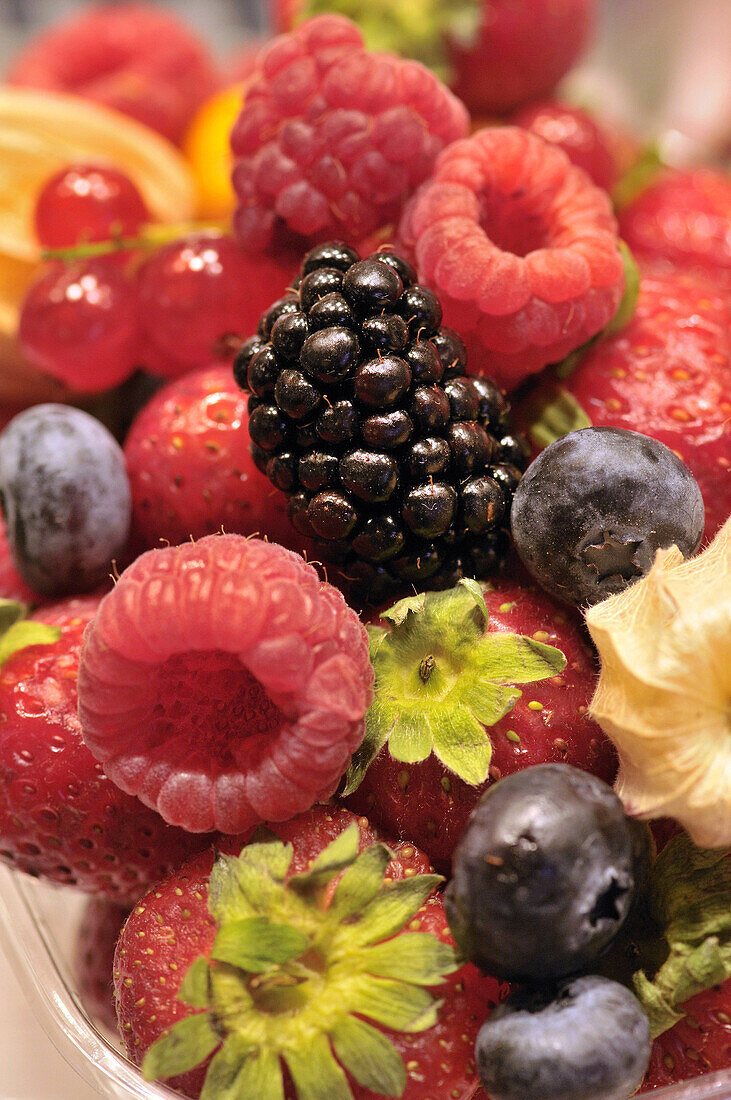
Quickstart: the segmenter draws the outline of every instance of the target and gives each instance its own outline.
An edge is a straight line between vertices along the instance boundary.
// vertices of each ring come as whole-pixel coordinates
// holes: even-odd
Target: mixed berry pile
[[[76,95],[123,113],[182,147],[195,181],[201,147],[218,157],[224,224],[159,222],[139,164],[58,164],[35,188],[31,251],[37,267],[6,335],[17,377],[0,435],[0,859],[19,871],[90,894],[75,965],[88,1010],[114,1028],[140,1072],[196,1100],[618,1100],[731,1065],[731,1000],[728,670],[731,651],[731,350],[729,346],[731,183],[720,169],[662,167],[603,119],[550,96],[587,41],[594,5],[382,0],[347,6],[352,20],[313,0],[280,0],[271,15],[282,32],[221,70],[189,29],[142,5],[102,7],[50,30],[15,61],[9,82]],[[213,141],[235,74],[237,114]],[[198,177],[201,211],[213,191]]]

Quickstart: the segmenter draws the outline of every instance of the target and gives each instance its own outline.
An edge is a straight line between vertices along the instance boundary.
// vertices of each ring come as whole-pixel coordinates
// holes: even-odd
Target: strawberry
[[[731,345],[728,297],[705,278],[689,273],[648,269],[643,272],[636,312],[624,330],[587,348],[574,365],[568,361],[558,369],[559,378],[550,372],[522,405],[516,404],[515,417],[539,449],[572,429],[594,425],[636,430],[663,442],[683,459],[699,483],[706,507],[705,539],[712,538],[731,512],[731,460],[729,456],[729,426],[731,410]]]
[[[612,746],[586,712],[595,684],[596,668],[575,616],[535,589],[503,578],[489,586],[465,581],[452,590],[406,598],[384,613],[379,626],[368,627],[375,675],[375,698],[366,716],[366,738],[347,774],[344,796],[351,809],[367,814],[391,835],[412,837],[439,868],[448,867],[452,851],[477,801],[491,782],[535,763],[567,762],[611,782],[617,766]]]
[[[160,817],[111,783],[82,741],[77,712],[77,674],[82,634],[99,606],[99,595],[63,600],[38,610],[28,622],[15,622],[2,636],[0,656],[5,659],[0,674],[0,858],[25,872],[131,904],[155,881],[210,841],[167,826]],[[11,614],[13,605],[2,604],[3,617]]]
[[[73,961],[74,972],[85,1011],[102,1022],[112,1031],[116,1031],[116,1016],[112,976],[115,947],[122,927],[130,912],[130,908],[102,898],[90,898],[83,911],[77,933]]]
[[[435,1096],[469,1100],[477,1088],[472,1049],[480,1020],[504,991],[494,979],[479,975],[471,966],[458,967],[440,896],[424,855],[408,842],[387,849],[369,823],[340,808],[321,806],[259,835],[241,850],[241,839],[227,837],[215,862],[212,850],[195,858],[142,899],[125,926],[116,951],[114,975],[118,1018],[127,1053],[148,1078],[163,1078],[190,1097],[198,1097],[207,1071],[206,1095],[225,1095],[235,1079],[238,1099],[326,1097],[332,1100],[372,1100],[384,1094],[414,1100]],[[283,1090],[281,1056],[286,1064]]]
[[[604,972],[624,980],[633,970],[632,983],[650,1021],[653,1042],[649,1066],[640,1093],[731,1067],[731,938],[729,934],[729,914],[731,910],[731,849],[704,850],[695,846],[686,833],[679,833],[666,844],[651,866],[648,885],[603,966]]]
[[[681,1007],[683,1018],[654,1040],[648,1070],[640,1092],[644,1092],[694,1078],[716,1070],[728,1069],[731,1065],[731,977],[720,984],[708,988],[688,999]]]
[[[659,260],[678,268],[694,270],[711,277],[717,286],[731,289],[731,179],[723,172],[704,168],[692,170],[668,170],[655,177],[619,214],[621,235],[639,260]]]
[[[234,381],[230,365],[214,364],[176,379],[154,395],[135,420],[125,442],[124,451],[132,493],[133,529],[137,543],[143,548],[158,547],[163,540],[176,544],[224,529],[229,533],[256,534],[299,550],[306,542],[290,524],[284,499],[255,466],[249,450],[247,399]]]

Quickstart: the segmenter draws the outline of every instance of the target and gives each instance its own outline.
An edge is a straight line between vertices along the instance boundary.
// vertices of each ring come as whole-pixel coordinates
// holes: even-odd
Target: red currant
[[[224,338],[229,335],[248,336],[248,332],[241,331],[252,274],[252,264],[229,236],[206,233],[186,237],[161,248],[146,262],[139,275],[140,314],[144,337],[145,365],[160,375],[173,376],[225,356]]]
[[[124,237],[136,236],[141,226],[151,218],[143,199],[135,184],[121,171],[113,167],[77,164],[68,166],[50,178],[41,190],[35,209],[35,229],[40,244],[46,248],[60,248],[71,247],[80,242],[89,242]]]
[[[33,366],[58,379],[75,391],[88,393],[104,391],[118,384],[133,372],[136,362],[138,327],[134,289],[112,258],[99,258],[68,265],[55,264],[29,290],[21,311],[19,337],[23,352]]]

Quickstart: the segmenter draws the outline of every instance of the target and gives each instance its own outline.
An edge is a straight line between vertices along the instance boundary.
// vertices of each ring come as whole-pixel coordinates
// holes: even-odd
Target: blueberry
[[[130,490],[122,451],[107,429],[93,417],[77,408],[43,403],[16,416],[0,436],[0,486],[11,552],[21,575],[30,586],[47,597],[90,590],[101,584],[111,571],[113,560],[121,554],[128,536],[131,510]]]
[[[451,929],[464,955],[498,978],[538,982],[551,981],[587,968],[609,948],[629,912],[639,877],[646,868],[638,856],[637,825],[625,816],[620,801],[608,785],[585,772],[561,763],[532,766],[500,780],[486,791],[478,803],[454,852],[452,881],[444,897]]]
[[[622,590],[650,571],[657,550],[676,544],[685,557],[692,555],[700,543],[704,525],[704,508],[700,489],[688,468],[667,446],[640,433],[605,427],[593,427],[575,430],[547,447],[530,465],[515,493],[511,515],[513,537],[520,557],[537,582],[556,597],[578,605],[592,604]]]
[[[651,1043],[649,1022],[636,998],[625,986],[603,977],[587,976],[563,983],[556,991],[520,990],[497,1007],[479,1030],[475,1049],[478,1071],[483,1085],[492,1100],[627,1100],[641,1084],[649,1062]]]

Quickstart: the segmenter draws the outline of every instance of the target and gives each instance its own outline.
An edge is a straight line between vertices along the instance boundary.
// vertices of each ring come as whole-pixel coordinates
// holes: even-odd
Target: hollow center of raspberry
[[[541,212],[530,208],[522,188],[509,195],[490,191],[485,192],[480,198],[480,225],[490,240],[502,251],[523,257],[536,250],[548,247],[550,240],[549,227]]]
[[[193,749],[210,751],[222,764],[235,763],[230,746],[244,738],[271,734],[280,728],[283,716],[262,685],[235,655],[220,650],[194,651],[171,656],[158,669],[158,700],[153,717],[157,742],[184,737]]]

